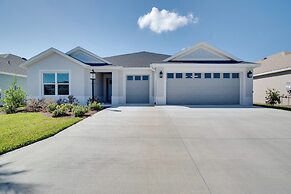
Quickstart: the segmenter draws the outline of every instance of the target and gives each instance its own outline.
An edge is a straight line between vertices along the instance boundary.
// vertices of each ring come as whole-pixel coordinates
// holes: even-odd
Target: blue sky
[[[282,51],[291,51],[291,19],[291,0],[243,0],[239,1],[231,0],[196,0],[156,1],[146,0],[142,1],[128,0],[119,1],[105,0],[76,0],[72,1],[66,0],[1,0],[0,9],[0,53],[11,53],[29,58],[49,48],[54,47],[65,52],[76,46],[80,46],[93,52],[100,56],[107,56],[139,51],[149,51],[169,54],[173,54],[198,42],[207,42],[244,60],[255,61],[271,54]],[[140,17],[150,12],[153,7],[167,10],[187,19],[191,13],[193,17],[187,24],[172,31],[157,33],[148,28],[141,29],[137,22]],[[194,23],[193,18],[199,20]]]

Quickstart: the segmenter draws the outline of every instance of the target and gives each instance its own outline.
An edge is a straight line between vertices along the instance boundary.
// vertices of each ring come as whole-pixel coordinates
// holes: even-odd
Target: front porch
[[[93,84],[92,88],[92,92],[94,93],[94,95],[91,95],[100,102],[108,105],[112,103],[112,72],[95,72],[95,80],[92,80],[91,78],[91,84]]]

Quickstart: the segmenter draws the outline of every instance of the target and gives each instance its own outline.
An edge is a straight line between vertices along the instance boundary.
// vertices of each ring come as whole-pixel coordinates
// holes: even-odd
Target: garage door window
[[[215,79],[219,79],[220,77],[220,73],[214,73],[214,77]]]
[[[186,73],[186,79],[192,79],[193,77],[193,73]]]
[[[223,73],[223,78],[225,79],[229,79],[230,77],[230,73]]]
[[[133,80],[133,76],[127,76],[127,80]]]
[[[174,73],[167,73],[167,78],[169,79],[173,79],[174,77]]]
[[[135,80],[141,80],[141,76],[135,76]]]
[[[183,74],[181,73],[176,73],[176,79],[181,79]]]
[[[194,78],[197,79],[201,79],[201,73],[194,73]]]
[[[211,77],[211,73],[205,73],[204,75],[206,79],[212,78]]]
[[[236,79],[239,78],[239,73],[232,73],[232,78]]]
[[[143,77],[142,75],[142,80],[149,80],[149,76],[148,75],[144,75]]]

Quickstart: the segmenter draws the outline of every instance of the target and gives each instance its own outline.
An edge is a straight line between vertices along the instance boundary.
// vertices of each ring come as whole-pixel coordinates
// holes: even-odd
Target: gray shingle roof
[[[291,52],[281,52],[267,57],[257,62],[261,64],[262,65],[254,70],[255,75],[257,74],[264,73],[272,71],[283,70],[281,69],[291,68]]]
[[[126,54],[108,57],[105,57],[104,59],[110,62],[114,65],[116,65],[126,67],[150,67],[150,64],[155,63],[161,62],[165,59],[169,57],[170,55],[161,54],[148,52],[142,51],[144,52],[141,52]]]
[[[0,72],[10,73],[15,74],[26,75],[26,70],[23,68],[18,66],[22,63],[26,61],[22,58],[18,56],[11,54],[0,54]]]

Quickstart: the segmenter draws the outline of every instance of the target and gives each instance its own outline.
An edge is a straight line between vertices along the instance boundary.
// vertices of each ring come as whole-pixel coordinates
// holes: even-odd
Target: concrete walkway
[[[100,112],[51,138],[9,153],[0,157],[0,193],[47,193],[60,194],[70,193],[131,194],[190,194],[194,193],[231,194],[241,193],[268,194],[291,193],[291,112],[259,108],[196,108],[168,106],[160,107],[125,107],[108,109]]]

